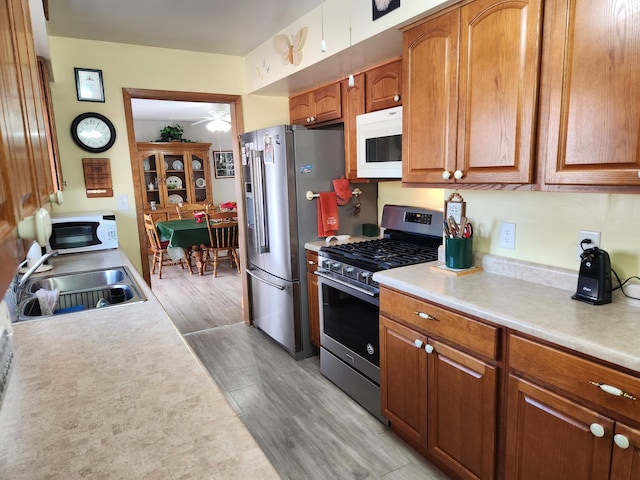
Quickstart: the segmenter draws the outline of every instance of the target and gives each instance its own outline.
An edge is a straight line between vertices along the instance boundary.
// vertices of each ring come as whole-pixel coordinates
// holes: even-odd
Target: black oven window
[[[366,162],[371,163],[397,161],[402,161],[402,135],[393,135],[391,136],[368,138],[366,140]]]
[[[335,288],[323,284],[323,333],[327,335],[346,347],[379,367],[379,307]]]
[[[102,243],[98,238],[97,233],[97,229],[99,225],[97,222],[71,222],[62,224],[54,224],[50,244],[53,249],[62,248],[73,248],[96,245]]]

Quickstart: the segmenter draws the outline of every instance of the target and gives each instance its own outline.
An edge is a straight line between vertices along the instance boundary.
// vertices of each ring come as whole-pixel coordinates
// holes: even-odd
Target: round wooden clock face
[[[100,153],[105,151],[113,146],[116,136],[115,128],[110,120],[100,114],[92,112],[88,112],[77,116],[73,121],[71,127],[71,135],[76,144],[85,150],[94,153]]]

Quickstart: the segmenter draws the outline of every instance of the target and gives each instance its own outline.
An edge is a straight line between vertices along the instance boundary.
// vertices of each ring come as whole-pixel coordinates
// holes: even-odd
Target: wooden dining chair
[[[148,239],[151,252],[153,256],[151,274],[155,273],[156,264],[159,266],[158,274],[158,278],[161,279],[163,266],[180,265],[181,269],[184,269],[183,259],[175,260],[170,258],[167,252],[168,241],[161,241],[159,236],[158,231],[152,216],[148,214],[144,214],[144,224]]]
[[[192,203],[190,204],[186,203],[181,204],[176,204],[176,209],[179,219],[184,219],[193,218],[193,214],[197,212],[205,212],[205,213],[209,211],[209,204]]]
[[[210,244],[206,246],[207,255],[205,260],[205,264],[213,264],[213,276],[217,278],[217,271],[220,253],[224,254],[229,261],[229,266],[232,267],[234,261],[239,274],[240,270],[238,256],[238,233],[237,212],[223,212],[214,214],[206,213],[205,216],[209,233]]]

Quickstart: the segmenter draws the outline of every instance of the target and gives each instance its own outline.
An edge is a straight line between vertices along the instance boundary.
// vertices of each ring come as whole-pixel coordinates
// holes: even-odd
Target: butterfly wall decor
[[[302,50],[306,41],[308,31],[308,27],[302,27],[290,40],[287,36],[283,34],[276,35],[273,40],[274,46],[276,50],[281,56],[282,61],[284,65],[291,64],[297,67],[301,63],[303,54]]]

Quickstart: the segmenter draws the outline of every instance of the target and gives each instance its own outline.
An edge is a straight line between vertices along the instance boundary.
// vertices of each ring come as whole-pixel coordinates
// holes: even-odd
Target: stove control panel
[[[319,272],[334,278],[340,279],[354,285],[373,287],[377,289],[380,285],[372,279],[373,272],[339,261],[332,259],[319,257]]]

